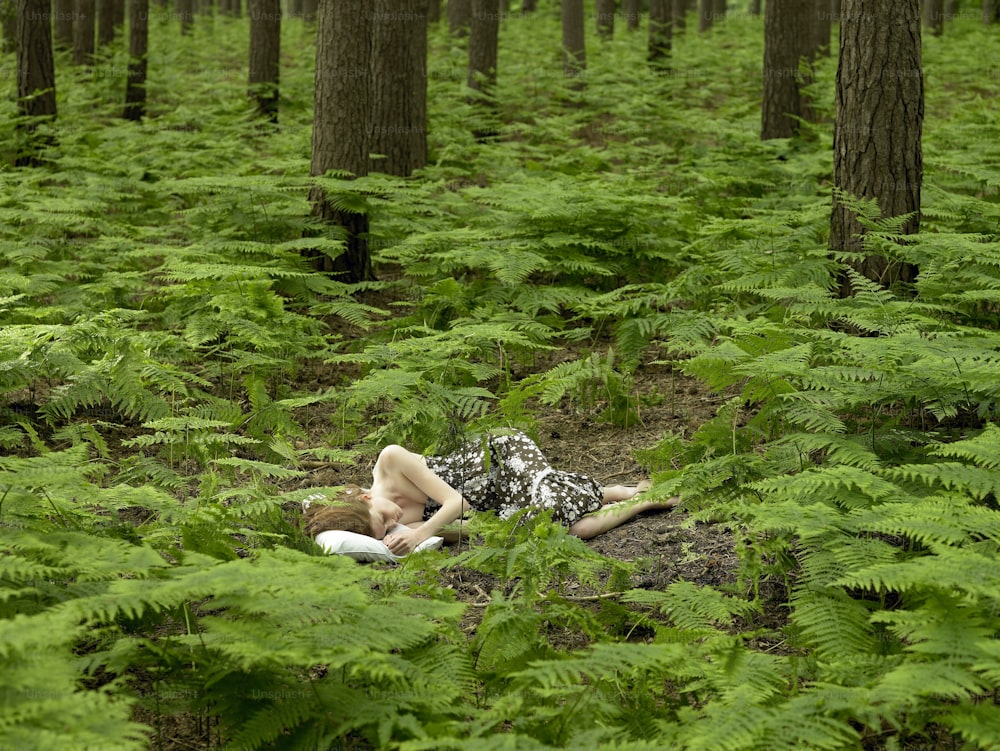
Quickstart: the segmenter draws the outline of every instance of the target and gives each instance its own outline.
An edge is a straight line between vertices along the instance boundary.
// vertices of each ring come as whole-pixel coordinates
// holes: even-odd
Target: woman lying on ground
[[[305,515],[305,531],[313,536],[328,530],[345,530],[381,539],[394,555],[406,555],[427,538],[445,533],[445,527],[457,521],[467,510],[494,511],[504,520],[524,509],[552,512],[552,519],[567,526],[570,533],[586,540],[616,527],[646,510],[671,508],[679,503],[677,497],[663,501],[631,502],[634,496],[649,487],[648,480],[636,486],[604,486],[584,474],[553,470],[536,444],[520,431],[491,433],[484,441],[469,442],[449,455],[424,457],[393,444],[382,449],[374,466],[371,487],[347,486],[333,505],[310,505]],[[400,524],[406,525],[389,534],[385,533]]]

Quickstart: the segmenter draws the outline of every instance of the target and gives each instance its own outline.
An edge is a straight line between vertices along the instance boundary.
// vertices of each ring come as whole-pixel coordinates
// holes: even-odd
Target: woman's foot
[[[633,486],[626,486],[622,485],[606,486],[603,489],[603,500],[605,504],[613,503],[625,500],[629,500],[650,488],[652,484],[650,479],[645,479]]]

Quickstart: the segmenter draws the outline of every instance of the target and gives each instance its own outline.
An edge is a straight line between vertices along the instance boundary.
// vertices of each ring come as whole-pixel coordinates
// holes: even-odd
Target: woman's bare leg
[[[646,490],[652,485],[649,479],[640,481],[636,486],[627,486],[621,485],[605,486],[603,489],[603,500],[604,504],[608,504],[631,499],[636,495]]]
[[[634,488],[628,488],[633,491],[629,498],[610,502],[601,509],[586,515],[568,528],[570,533],[583,539],[590,539],[620,525],[641,513],[652,510],[661,510],[675,507],[681,500],[676,496],[663,501],[629,502],[630,498],[642,491]]]

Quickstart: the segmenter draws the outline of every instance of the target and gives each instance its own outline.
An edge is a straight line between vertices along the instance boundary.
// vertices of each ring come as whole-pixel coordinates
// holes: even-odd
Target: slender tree
[[[835,198],[831,222],[830,246],[835,251],[861,252],[863,229],[855,213],[840,199],[840,195],[876,201],[883,217],[908,216],[901,230],[905,234],[918,232],[922,173],[921,139],[924,105],[921,51],[921,17],[919,0],[843,0],[836,91],[836,121],[834,135],[834,172]],[[894,264],[879,256],[869,256],[854,264],[860,273],[883,284],[912,280],[917,270],[906,264]],[[842,287],[842,295],[852,292],[846,282]]]
[[[941,36],[944,26],[944,0],[924,0],[923,13],[923,25],[933,36]]]
[[[96,5],[95,0],[75,0],[73,62],[77,65],[88,65],[92,63],[95,50],[95,15]]]
[[[622,14],[626,22],[626,27],[628,31],[635,31],[639,29],[642,8],[642,4],[641,0],[623,0],[622,5]],[[667,1],[672,3],[672,0]]]
[[[429,24],[438,24],[441,18],[441,0],[429,0],[427,11],[427,19]]]
[[[427,0],[372,0],[372,111],[370,139],[370,152],[381,157],[370,165],[371,170],[405,177],[426,165],[427,151]]]
[[[586,68],[586,61],[583,0],[562,0],[561,7],[563,59],[563,67],[566,77],[577,78],[581,76]]]
[[[809,6],[812,0],[768,0],[765,6],[765,33],[761,138],[766,139],[791,137],[798,131],[798,119],[804,117],[806,108],[800,88],[800,61],[803,56],[804,42],[811,34]]]
[[[714,0],[699,0],[699,32],[704,32],[711,28],[714,22],[715,10]]]
[[[318,8],[311,174],[318,177],[332,170],[340,170],[356,176],[366,175],[368,169],[371,102],[369,81],[371,60],[371,23],[370,0],[320,0]],[[318,270],[341,274],[345,281],[357,282],[374,278],[367,238],[368,215],[332,205],[321,187],[315,186],[310,193],[314,215],[328,222],[342,226],[346,234],[345,251],[334,259],[322,254],[313,259]]]
[[[303,0],[301,10],[303,20],[309,23],[314,23],[316,19],[317,9],[317,0]]]
[[[648,52],[648,59],[650,63],[662,69],[668,67],[672,48],[673,4],[672,0],[649,0]]]
[[[447,16],[450,33],[454,36],[463,37],[468,35],[471,19],[471,0],[448,0],[447,5]]]
[[[114,40],[116,31],[117,6],[122,4],[122,0],[97,0],[97,44],[100,48],[106,46]]]
[[[36,164],[35,150],[43,144],[33,142],[39,120],[50,120],[56,118],[55,74],[52,43],[49,0],[18,0],[16,33],[17,55],[16,68],[18,113],[27,120],[22,127],[29,140],[27,147],[15,160],[15,165],[24,166]]]
[[[0,0],[0,21],[2,21],[2,29],[3,35],[0,50],[5,53],[9,51],[16,51],[17,35],[16,27],[17,23],[17,12],[16,3],[11,0]]]
[[[176,11],[180,21],[181,34],[189,34],[193,28],[194,18],[194,0],[176,0]]]
[[[146,114],[146,82],[148,66],[147,56],[148,52],[148,21],[149,9],[148,0],[129,0],[129,56],[123,117],[129,120],[138,121]]]
[[[249,63],[249,95],[253,99],[260,114],[273,122],[277,122],[278,118],[281,18],[281,0],[249,0],[250,24]]]
[[[74,43],[74,28],[75,0],[53,0],[52,5],[54,20],[53,26],[54,44],[61,49],[72,50]]]
[[[689,0],[671,0],[672,4],[672,37],[683,33],[686,27],[686,17],[690,8],[690,4]]]
[[[615,16],[616,12],[616,0],[594,0],[595,4],[596,26],[599,37],[603,39],[609,39],[613,37]]]
[[[982,0],[981,12],[982,22],[985,24],[992,24],[997,22],[1000,11],[1000,5],[997,4],[995,0]]]
[[[467,83],[470,89],[483,93],[489,94],[495,86],[497,78],[498,42],[500,9],[499,0],[472,0],[472,13],[468,57],[468,68]]]

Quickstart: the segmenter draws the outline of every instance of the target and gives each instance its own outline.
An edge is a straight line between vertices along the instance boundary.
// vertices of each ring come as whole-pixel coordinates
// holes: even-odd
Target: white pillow
[[[346,555],[356,560],[365,562],[376,561],[386,561],[397,562],[406,557],[394,555],[382,541],[369,536],[340,530],[330,530],[319,533],[315,538],[317,543],[329,554],[339,554]],[[413,552],[440,548],[443,542],[443,537],[433,536],[424,541],[415,548]],[[405,528],[403,524],[398,526],[391,531],[401,528]]]

